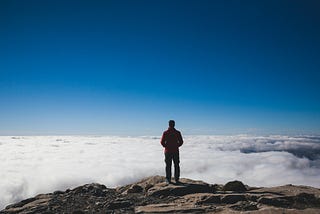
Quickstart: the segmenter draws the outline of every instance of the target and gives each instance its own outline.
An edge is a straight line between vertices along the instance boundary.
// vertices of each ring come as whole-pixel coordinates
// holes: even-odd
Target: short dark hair
[[[169,127],[172,127],[172,129],[175,125],[175,121],[173,120],[169,120]]]

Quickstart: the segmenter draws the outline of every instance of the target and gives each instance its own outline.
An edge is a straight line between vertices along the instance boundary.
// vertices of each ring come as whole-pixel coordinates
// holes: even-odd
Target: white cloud
[[[159,174],[164,175],[164,162],[163,151],[158,137],[119,137],[105,136],[101,137],[69,136],[24,137],[4,137],[0,138],[0,209],[6,205],[37,194],[61,190],[90,182],[98,182],[110,187],[131,183],[144,177]],[[251,186],[269,186],[280,185],[288,183],[320,187],[319,183],[320,177],[320,139],[316,137],[300,136],[302,137],[272,136],[266,137],[258,136],[238,135],[236,136],[185,136],[185,143],[181,149],[181,176],[193,179],[200,179],[212,183],[224,183],[230,180],[238,179]]]

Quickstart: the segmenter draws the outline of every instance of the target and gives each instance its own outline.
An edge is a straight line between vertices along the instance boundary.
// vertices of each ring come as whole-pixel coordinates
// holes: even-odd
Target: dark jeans
[[[179,161],[180,163],[179,156],[179,152],[177,153],[165,153],[166,172],[166,179],[171,180],[171,172],[172,160],[174,163],[174,174],[175,180],[179,180],[180,174],[180,170]]]

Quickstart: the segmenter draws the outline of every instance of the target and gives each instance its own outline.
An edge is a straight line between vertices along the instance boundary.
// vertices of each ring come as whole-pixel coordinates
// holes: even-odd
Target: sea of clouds
[[[22,137],[0,136],[0,210],[9,204],[42,193],[52,192],[56,190],[63,190],[87,183],[96,182],[105,184],[109,188],[137,181],[147,176],[164,175],[164,156],[159,137],[146,136],[140,137],[88,136],[26,136]],[[181,176],[193,179],[197,179],[212,183],[224,183],[228,181],[238,179],[251,186],[271,186],[288,184],[305,185],[320,187],[320,137],[314,136],[264,136],[235,135],[231,136],[184,136],[185,144],[180,148],[181,170]]]

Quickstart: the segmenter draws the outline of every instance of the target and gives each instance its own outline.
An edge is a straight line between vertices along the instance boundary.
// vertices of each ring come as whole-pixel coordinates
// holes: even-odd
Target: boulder
[[[247,189],[244,184],[240,181],[235,180],[237,181],[233,181],[226,183],[223,187],[223,191],[228,191],[239,192],[243,192],[247,191]]]

